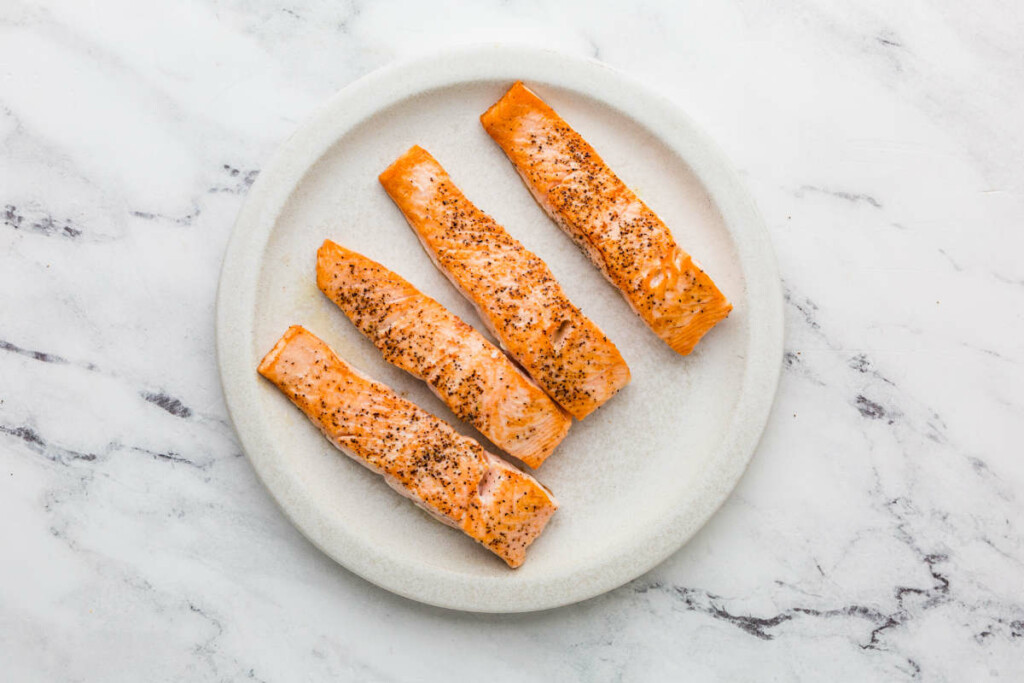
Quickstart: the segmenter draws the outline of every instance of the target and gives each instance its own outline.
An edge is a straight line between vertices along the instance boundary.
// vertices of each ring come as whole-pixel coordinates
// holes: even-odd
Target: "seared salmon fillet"
[[[471,203],[462,193],[438,162],[425,150],[415,145],[381,174],[379,180],[403,213],[436,265],[476,307],[486,325],[500,341],[502,346],[558,404],[581,420],[619,391],[631,379],[628,367],[614,344],[569,300],[545,263],[508,234],[503,227]]]
[[[477,442],[454,431],[448,424],[399,396],[388,387],[365,376],[336,355],[322,340],[300,326],[292,326],[260,363],[258,371],[277,386],[314,423],[335,446],[360,463],[383,476],[389,485],[439,520],[461,530],[503,559],[511,567],[521,566],[527,548],[542,531],[558,505],[553,495],[533,478],[484,450]]]
[[[479,332],[395,273],[372,260],[326,239],[317,254],[317,282],[319,287],[377,347],[387,361],[428,383],[433,392],[461,419],[473,425],[497,446],[535,469],[544,461],[567,434],[572,418]]]
[[[550,216],[576,242],[610,282],[620,289],[633,310],[673,349],[683,355],[689,354],[705,333],[728,315],[732,307],[710,278],[676,242],[664,222],[618,178],[585,139],[524,84],[517,81],[503,97],[480,117],[484,128],[502,148],[533,195]]]

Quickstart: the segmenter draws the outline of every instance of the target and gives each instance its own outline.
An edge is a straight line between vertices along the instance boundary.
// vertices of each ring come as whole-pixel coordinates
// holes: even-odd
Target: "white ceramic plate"
[[[449,53],[380,71],[347,87],[295,133],[251,188],[225,256],[218,297],[217,337],[220,372],[227,403],[240,439],[259,476],[292,522],[317,546],[348,569],[386,589],[426,603],[463,610],[501,612],[537,610],[571,603],[608,591],[647,571],[685,543],[724,501],[744,471],[769,415],[782,360],[782,292],[770,242],[753,204],[722,155],[674,105],[604,65],[537,50],[490,47]],[[377,174],[412,144],[422,144],[442,163],[467,196],[547,262],[570,296],[616,343],[632,369],[632,384],[584,422],[574,424],[567,439],[536,475],[555,492],[562,506],[516,571],[461,534],[437,523],[389,489],[380,478],[337,452],[287,399],[255,372],[259,361],[290,324],[303,324],[357,367],[478,439],[483,437],[461,423],[423,385],[382,360],[378,352],[315,287],[315,250],[327,236],[392,268],[479,329],[484,329],[471,307],[436,270],[377,181]],[[477,117],[517,79],[523,79],[589,140],[616,171],[668,223],[681,246],[693,253],[735,305],[730,317],[715,328],[689,357],[678,357],[635,317],[622,298],[536,205],[502,153],[481,128]]]

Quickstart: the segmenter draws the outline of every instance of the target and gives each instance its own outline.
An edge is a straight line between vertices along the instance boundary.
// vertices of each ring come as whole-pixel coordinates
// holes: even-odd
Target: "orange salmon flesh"
[[[571,425],[571,417],[479,332],[395,273],[374,261],[327,239],[317,253],[317,285],[377,347],[387,361],[426,382],[433,392],[461,419],[473,425],[495,445],[534,468],[544,462],[566,435]]]
[[[586,140],[522,82],[516,82],[504,96],[480,117],[483,127],[505,153],[540,206],[571,237],[606,278],[620,290],[635,313],[670,347],[682,355],[688,355],[707,332],[727,316],[733,308],[711,279],[676,242],[665,223],[617,177]]]
[[[427,151],[417,146],[410,149],[381,174],[380,182],[399,208],[437,266],[476,307],[481,317],[502,346],[556,402],[579,420],[584,418],[623,388],[630,379],[629,369],[615,345],[570,301],[546,264],[465,197],[442,167]]]
[[[360,463],[383,476],[389,485],[440,521],[461,530],[493,552],[514,568],[524,563],[527,547],[538,537],[559,505],[552,494],[531,476],[484,450],[477,442],[456,432],[448,424],[399,396],[388,387],[365,376],[336,355],[322,340],[300,326],[291,326],[259,365],[258,372],[276,385],[317,426],[332,444]]]

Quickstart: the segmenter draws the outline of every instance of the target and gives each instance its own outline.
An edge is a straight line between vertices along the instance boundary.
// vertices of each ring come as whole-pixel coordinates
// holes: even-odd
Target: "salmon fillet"
[[[300,326],[292,326],[260,363],[258,370],[297,405],[337,448],[370,469],[382,475],[390,486],[444,523],[461,530],[503,559],[511,567],[521,566],[527,548],[542,531],[558,505],[553,495],[533,478],[484,450],[477,442],[454,431],[448,424],[397,395],[388,387],[365,376],[336,355],[324,342]]]
[[[394,162],[379,178],[386,191],[400,208],[429,255],[450,280],[475,305],[482,319],[504,348],[550,396],[576,418],[581,420],[619,391],[630,379],[629,369],[615,345],[569,300],[545,263],[508,234],[506,230],[467,199],[436,160],[425,150],[416,145]]]
[[[484,128],[502,148],[533,195],[555,222],[576,242],[610,282],[620,289],[631,307],[663,341],[683,356],[690,353],[704,334],[728,315],[732,307],[710,278],[676,242],[664,222],[620,180],[581,135],[525,85],[517,81],[503,97],[480,117]]]
[[[432,390],[459,418],[472,424],[497,446],[534,468],[542,464],[566,435],[571,425],[571,417],[481,334],[435,300],[423,294],[403,278],[376,262],[326,239],[317,254],[317,282],[319,287],[378,348],[386,360],[427,383]]]

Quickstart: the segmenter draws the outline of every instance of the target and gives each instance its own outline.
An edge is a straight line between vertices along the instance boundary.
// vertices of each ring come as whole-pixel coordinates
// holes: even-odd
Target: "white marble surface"
[[[1020,680],[1024,675],[1024,229],[1024,11],[1018,3],[800,1],[636,4],[628,11],[581,2],[435,3],[196,0],[6,2],[0,6],[0,604],[0,659],[4,680],[461,680],[484,675],[490,680]],[[751,468],[723,509],[690,544],[658,568],[625,587],[580,605],[533,615],[468,615],[425,607],[385,593],[341,569],[308,544],[284,519],[257,481],[226,420],[213,354],[213,302],[222,251],[246,189],[275,148],[322,99],[375,67],[443,44],[499,41],[538,43],[602,59],[661,89],[701,124],[734,160],[759,203],[775,243],[787,293],[787,361],[773,417]]]

